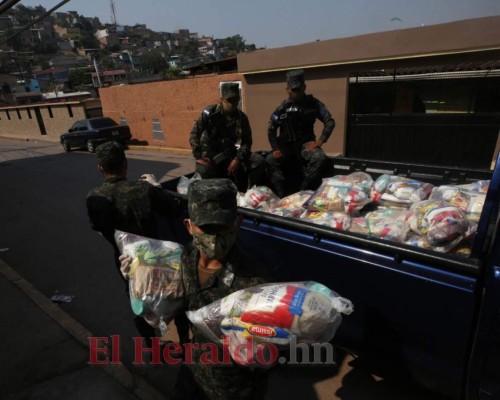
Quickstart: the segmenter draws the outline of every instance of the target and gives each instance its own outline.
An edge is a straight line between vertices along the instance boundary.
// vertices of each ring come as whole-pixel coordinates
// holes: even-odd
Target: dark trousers
[[[195,166],[195,171],[199,173],[202,179],[225,178],[232,179],[240,192],[245,192],[254,185],[265,185],[267,181],[267,166],[266,159],[258,153],[252,153],[249,159],[242,161],[235,175],[231,177],[228,173],[228,168],[231,160],[226,159],[217,163],[212,161],[211,165],[207,165],[196,163]]]
[[[280,146],[282,157],[278,159],[274,157],[272,152],[268,155],[266,160],[270,168],[270,179],[272,187],[280,197],[290,194],[298,190],[315,190],[321,182],[324,172],[328,169],[329,159],[321,148],[316,148],[310,151],[305,151],[305,144],[291,142]]]

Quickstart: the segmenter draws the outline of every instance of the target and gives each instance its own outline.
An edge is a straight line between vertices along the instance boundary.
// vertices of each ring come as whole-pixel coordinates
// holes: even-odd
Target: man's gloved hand
[[[120,271],[125,279],[129,280],[130,277],[129,274],[133,260],[131,256],[127,255],[121,255],[119,256],[120,266]]]
[[[140,179],[146,181],[152,185],[157,187],[161,187],[161,185],[156,179],[156,178],[154,174],[143,174]]]

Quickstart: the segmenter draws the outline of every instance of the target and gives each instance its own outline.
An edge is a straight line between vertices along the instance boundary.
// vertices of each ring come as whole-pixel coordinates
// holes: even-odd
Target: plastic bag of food
[[[371,176],[365,172],[360,171],[345,175],[337,175],[330,179],[332,185],[339,186],[351,186],[355,188],[364,192],[369,195],[374,182]]]
[[[129,275],[129,291],[131,306],[134,314],[145,317],[149,320],[157,320],[163,328],[183,306],[183,288],[180,271],[181,259],[183,248],[179,243],[157,240],[116,230],[115,235],[115,240],[122,255],[129,255],[133,259]]]
[[[408,219],[409,224],[412,231],[418,234],[422,235],[426,235],[428,230],[429,225],[425,217],[428,212],[436,208],[444,207],[448,205],[448,203],[442,200],[436,199],[429,199],[413,204],[410,208]]]
[[[243,358],[241,353],[237,353],[242,346],[235,346],[235,341],[242,345],[250,340],[253,344],[266,343],[271,343],[275,345],[288,345],[293,336],[297,343],[326,343],[332,339],[342,319],[341,314],[350,314],[353,310],[352,303],[323,285],[316,282],[308,281],[259,285],[238,291],[226,297],[197,310],[187,312],[187,316],[195,327],[203,332],[204,336],[219,344],[226,335],[234,342],[229,346],[231,357],[237,362],[244,365],[250,364],[253,358],[251,354],[247,354]],[[253,346],[253,351],[257,351],[257,346]]]
[[[383,174],[374,182],[371,193],[372,201],[378,204],[389,206],[409,207],[413,203],[425,200],[429,195],[433,187],[432,184],[423,182],[416,180],[394,175]]]
[[[490,180],[480,180],[467,184],[457,185],[457,187],[464,190],[482,193],[487,193],[490,184]]]
[[[186,195],[188,190],[188,187],[191,182],[195,180],[201,180],[201,175],[197,172],[190,178],[185,177],[187,176],[181,176],[177,185],[177,191],[178,193]]]
[[[386,208],[380,207],[375,210],[365,214],[364,217],[368,219],[389,219],[394,220],[407,221],[409,216],[409,212],[407,209],[393,208]]]
[[[362,190],[356,187],[352,182],[340,181],[334,178],[325,178],[320,186],[308,200],[304,204],[304,208],[310,211],[326,211],[345,212],[351,214],[360,210],[370,202],[369,196]]]
[[[285,197],[276,202],[271,202],[269,212],[276,215],[294,218],[298,218],[304,212],[304,208],[302,206],[309,198],[314,192],[310,190],[298,192]]]
[[[268,212],[270,208],[272,203],[279,201],[279,197],[275,195],[273,191],[269,188],[265,186],[257,186],[255,185],[245,193],[238,196],[238,206],[254,209],[266,212]]]
[[[427,200],[422,202],[416,203],[411,207],[411,213],[409,219],[411,229],[415,232],[424,236],[429,243],[436,251],[447,252],[464,240],[471,236],[475,232],[477,225],[466,218],[464,212],[457,207],[451,206],[448,203],[441,200]]]
[[[386,240],[395,241],[401,243],[405,241],[409,228],[407,223],[401,220],[381,218],[367,218],[359,217],[357,218],[352,218],[349,230],[350,232],[361,233],[370,236]]]
[[[408,245],[424,249],[427,249],[432,250],[433,248],[424,236],[419,235],[415,233],[409,233],[404,243]]]
[[[273,208],[284,208],[291,209],[302,208],[303,203],[308,200],[310,196],[315,192],[311,190],[307,190],[305,191],[300,191],[285,197],[273,204]]]
[[[343,230],[348,230],[350,226],[351,222],[351,216],[347,215],[346,213],[326,211],[327,212],[309,211],[305,210],[300,216],[300,219],[317,224],[322,225],[328,226],[336,229]]]
[[[486,194],[478,191],[474,191],[466,190],[458,186],[448,185],[442,185],[433,189],[428,199],[437,199],[445,201],[451,205],[459,208],[465,213],[467,218],[475,222],[478,222],[484,205]]]

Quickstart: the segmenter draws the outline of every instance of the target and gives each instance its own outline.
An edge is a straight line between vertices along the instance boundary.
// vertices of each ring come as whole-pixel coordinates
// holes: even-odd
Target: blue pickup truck
[[[478,180],[491,180],[484,204],[470,256],[466,257],[442,253],[313,224],[297,219],[286,218],[245,208],[239,208],[244,220],[239,240],[241,245],[251,250],[272,267],[274,276],[281,281],[315,280],[337,291],[354,303],[356,311],[344,320],[334,340],[334,344],[357,354],[367,367],[379,374],[410,380],[453,399],[500,399],[500,237],[498,237],[500,196],[500,165],[497,161],[495,171],[415,165],[344,158],[332,158],[334,173],[340,175],[362,170],[375,178],[385,173],[409,177],[436,185],[469,183]],[[175,192],[178,178],[164,183],[165,188]]]

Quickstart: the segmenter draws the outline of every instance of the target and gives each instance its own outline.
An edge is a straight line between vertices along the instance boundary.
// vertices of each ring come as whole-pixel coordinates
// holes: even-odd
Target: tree
[[[181,76],[182,70],[176,67],[169,66],[168,68],[163,71],[162,75],[164,80],[171,80],[179,78]]]
[[[142,69],[146,71],[150,72],[154,74],[157,74],[166,69],[168,65],[165,59],[161,53],[157,51],[152,51],[142,55]]]
[[[220,39],[218,40],[220,48],[226,48],[228,53],[233,54],[237,54],[241,52],[245,51],[246,45],[245,46],[245,41],[241,35],[233,35],[235,36],[228,37],[224,39]]]
[[[71,69],[69,72],[69,86],[73,89],[77,89],[82,86],[92,84],[92,81],[91,76],[89,72],[82,69]]]

